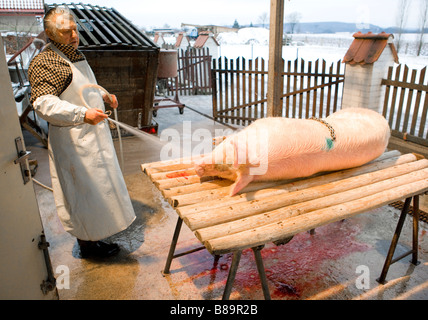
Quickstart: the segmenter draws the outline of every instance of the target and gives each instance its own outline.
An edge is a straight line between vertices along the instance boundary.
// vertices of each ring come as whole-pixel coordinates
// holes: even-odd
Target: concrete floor
[[[124,137],[123,142],[125,157],[124,175],[137,217],[136,221],[126,230],[108,239],[121,245],[121,252],[113,258],[97,260],[81,259],[75,239],[64,231],[57,216],[52,193],[35,184],[34,187],[46,235],[50,245],[50,255],[58,283],[59,298],[65,300],[97,299],[212,300],[221,299],[232,257],[231,253],[224,255],[217,261],[205,250],[174,259],[171,268],[171,274],[164,277],[161,273],[165,262],[176,221],[177,215],[140,169],[140,164],[159,160],[160,150],[163,144],[131,137]],[[399,210],[386,206],[341,222],[334,223],[317,229],[314,235],[304,233],[296,235],[288,244],[280,246],[269,244],[262,251],[270,291],[273,299],[282,300],[327,299],[340,300],[363,299],[376,300],[407,299],[428,300],[428,225],[420,221],[419,250],[420,265],[415,266],[410,263],[408,257],[392,265],[387,276],[388,284],[381,286],[375,280],[380,274],[398,219]],[[183,130],[182,121],[191,121],[192,132],[198,128],[205,128],[213,132],[227,128],[187,108],[181,116],[176,108],[158,109],[156,119],[160,132],[168,128],[179,130],[185,140],[190,138]],[[264,299],[252,251],[244,250],[230,299]],[[34,137],[24,132],[27,148],[32,151],[32,159],[38,159],[38,168],[34,179],[51,186],[47,151]],[[181,97],[181,102],[205,114],[211,115],[211,96]],[[183,225],[177,248],[184,251],[200,245],[189,229]],[[407,217],[396,254],[411,249],[411,218]],[[66,274],[64,270],[69,270],[69,282],[64,281]],[[363,284],[361,279],[367,276]]]

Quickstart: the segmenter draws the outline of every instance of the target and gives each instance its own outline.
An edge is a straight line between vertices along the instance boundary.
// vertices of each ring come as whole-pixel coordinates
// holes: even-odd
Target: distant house
[[[42,25],[42,18],[44,14],[44,0],[0,0],[0,31],[5,32],[21,32],[38,34],[43,30]]]
[[[218,35],[219,33],[226,32],[236,32],[240,29],[236,28],[232,28],[223,26],[209,25],[199,25],[182,23],[181,26],[183,28],[191,27],[189,28],[197,29],[197,33],[201,33],[207,31],[211,32],[215,35]]]
[[[159,47],[163,47],[161,46],[165,44],[165,41],[163,37],[163,34],[162,34],[158,32],[156,32],[154,36],[153,42]]]
[[[217,59],[218,57],[218,49],[220,45],[219,44],[211,32],[201,32],[195,42],[193,46],[195,48],[208,48],[211,55],[213,59]]]
[[[192,45],[190,43],[190,38],[184,32],[180,32],[177,37],[176,39],[175,48],[185,50]]]

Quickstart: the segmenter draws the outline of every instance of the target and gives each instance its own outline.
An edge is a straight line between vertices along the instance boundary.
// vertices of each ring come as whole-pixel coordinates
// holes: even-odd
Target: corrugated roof
[[[140,50],[153,49],[158,49],[151,39],[143,33],[127,19],[113,8],[109,8],[80,3],[78,4],[70,3],[72,4],[61,4],[61,6],[67,7],[75,18],[78,27],[80,39],[79,49],[90,49],[94,48],[111,49],[116,49],[120,48]],[[45,11],[57,6],[57,4],[45,4]]]
[[[358,32],[353,35],[354,39],[343,60],[344,63],[355,64],[371,64],[377,61],[386,47],[389,46],[392,52],[393,56],[395,62],[398,63],[398,55],[394,45],[391,40],[393,39],[393,35],[383,32],[379,34],[374,34],[370,32],[365,34]]]
[[[44,1],[42,0],[0,0],[0,12],[30,12],[39,13],[43,14],[44,10]]]

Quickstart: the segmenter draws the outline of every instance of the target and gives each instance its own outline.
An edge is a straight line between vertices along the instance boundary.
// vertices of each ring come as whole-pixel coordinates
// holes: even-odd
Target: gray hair
[[[45,15],[43,21],[44,29],[46,30],[47,29],[52,31],[56,31],[60,26],[62,26],[57,20],[53,21],[55,16],[60,15],[67,17],[71,21],[75,22],[74,16],[73,16],[68,8],[63,6],[56,6],[58,7],[51,8]]]

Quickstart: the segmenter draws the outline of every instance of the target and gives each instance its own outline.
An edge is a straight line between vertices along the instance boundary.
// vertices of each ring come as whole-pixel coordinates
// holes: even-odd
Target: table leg
[[[263,262],[260,251],[264,246],[253,247],[252,249],[254,253],[255,258],[260,279],[263,292],[265,300],[271,300],[271,298],[267,281],[267,279],[264,267]]]
[[[398,260],[396,258],[394,262],[392,259],[399,239],[405,219],[409,209],[412,198],[410,197],[405,200],[405,201],[394,235],[392,241],[382,270],[381,275],[376,281],[382,284],[386,283],[385,279],[389,269],[390,265],[396,261]]]
[[[162,273],[165,274],[169,274],[170,272],[170,268],[172,260],[173,259],[176,246],[180,232],[183,220],[179,217],[178,218],[176,226],[168,255],[166,263],[164,269]]]
[[[222,299],[224,300],[228,300],[230,296],[233,284],[236,274],[239,264],[242,252],[242,250],[238,251],[237,251],[233,253],[232,263],[229,272],[227,280]]]

